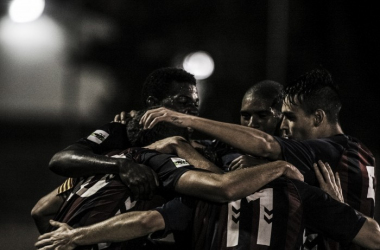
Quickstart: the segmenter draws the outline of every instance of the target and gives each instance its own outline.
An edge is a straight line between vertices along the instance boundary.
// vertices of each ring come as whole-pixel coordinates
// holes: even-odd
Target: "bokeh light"
[[[214,62],[211,56],[207,53],[203,51],[199,51],[187,55],[184,60],[183,63],[183,68],[187,71],[194,75],[195,78],[199,80],[205,79],[207,78],[213,73],[214,69]]]
[[[42,15],[45,5],[45,0],[14,0],[10,3],[9,10],[9,15],[12,20],[13,21],[19,23],[31,22],[37,19]]]

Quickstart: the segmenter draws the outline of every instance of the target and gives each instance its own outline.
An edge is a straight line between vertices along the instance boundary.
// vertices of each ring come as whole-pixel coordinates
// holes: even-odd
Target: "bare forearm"
[[[207,134],[247,153],[256,156],[267,157],[274,160],[279,159],[281,151],[280,145],[277,142],[272,136],[256,129],[244,126],[216,121],[211,120],[195,116],[180,113],[162,107],[153,110],[149,110],[144,114],[140,120],[140,123],[144,125],[144,129],[150,129],[156,124],[160,122],[169,122],[181,127],[190,127]]]
[[[63,198],[59,196],[57,196],[57,189],[54,189],[53,191],[39,200],[33,208],[31,212],[31,215],[35,223],[37,228],[41,235],[42,234],[48,232],[48,231],[50,227],[49,220],[54,218],[54,217],[59,210],[60,207],[63,202]]]
[[[156,211],[145,211],[141,212],[131,212],[119,215],[105,221],[86,227],[74,229],[71,231],[73,238],[73,242],[77,245],[89,245],[104,242],[117,242],[124,241],[143,236],[148,234],[165,228],[165,224],[161,215]]]
[[[255,192],[270,182],[284,175],[291,167],[295,170],[295,167],[288,163],[284,161],[274,161],[255,167],[243,169],[238,170],[230,172],[227,176],[223,176],[225,180],[222,180],[226,183],[224,187],[228,195],[229,200],[234,200],[242,198]],[[298,180],[299,179],[303,178],[300,172],[298,176]]]
[[[192,128],[207,134],[247,153],[263,157],[268,157],[271,159],[278,159],[280,154],[280,147],[273,137],[259,130],[236,124],[226,123],[188,115],[185,115],[172,122],[175,124],[179,124],[183,123]]]
[[[275,162],[268,163],[257,167],[238,170],[221,175],[212,173],[203,173],[192,171],[190,171],[182,175],[177,184],[176,191],[185,194],[194,196],[200,198],[217,202],[226,202],[242,198],[255,192],[265,185],[282,175],[291,168],[297,173],[294,177],[298,179],[302,179],[302,176],[295,167],[283,161],[277,161]]]
[[[195,123],[196,127],[193,129],[199,130],[210,135],[215,138],[220,140],[232,146],[245,152],[245,153],[273,159],[277,159],[278,157],[279,151],[274,151],[273,146],[280,146],[274,141],[273,137],[258,130],[248,127],[235,124],[206,120],[201,118]]]
[[[380,229],[379,225],[374,219],[367,217],[367,219],[365,223],[364,223],[362,227],[353,240],[353,243],[357,244],[363,247],[370,249],[380,249]]]
[[[95,154],[90,151],[84,147],[83,148],[77,146],[73,147],[69,147],[64,150],[57,153],[53,156],[49,164],[49,168],[55,173],[63,176],[72,177],[78,177],[92,175],[97,174],[118,173],[119,171],[118,162],[119,164],[119,159]]]

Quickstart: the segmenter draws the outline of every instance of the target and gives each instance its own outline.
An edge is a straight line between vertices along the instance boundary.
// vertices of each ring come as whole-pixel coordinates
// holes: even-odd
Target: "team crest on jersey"
[[[101,144],[109,135],[108,133],[102,130],[97,130],[95,131],[94,131],[91,135],[87,137],[87,139],[94,142],[98,144]]]
[[[190,165],[185,159],[176,157],[172,157],[171,159],[175,166],[178,168],[186,166],[189,166]]]

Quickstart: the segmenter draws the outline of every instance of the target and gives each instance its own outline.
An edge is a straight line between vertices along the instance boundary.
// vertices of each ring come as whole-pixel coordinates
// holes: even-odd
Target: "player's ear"
[[[158,100],[157,98],[153,96],[149,96],[146,100],[145,103],[146,101],[146,106],[149,107],[151,107],[159,104]]]
[[[314,126],[316,126],[316,127],[320,126],[325,119],[326,119],[326,115],[324,111],[320,109],[317,109],[314,113]]]

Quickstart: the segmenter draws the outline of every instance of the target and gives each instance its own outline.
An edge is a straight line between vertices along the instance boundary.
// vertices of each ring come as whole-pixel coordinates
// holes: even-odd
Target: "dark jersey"
[[[376,186],[375,171],[375,159],[372,153],[361,143],[357,139],[344,135],[338,135],[330,137],[314,140],[297,141],[275,137],[281,146],[282,150],[283,159],[291,163],[299,169],[304,175],[306,182],[314,186],[320,186],[312,169],[312,165],[318,161],[328,162],[334,172],[338,172],[340,177],[343,194],[346,203],[367,216],[374,217],[375,193]]]
[[[291,182],[285,179],[281,179],[272,182],[258,191],[242,199],[224,204],[218,204],[200,201],[197,206],[194,217],[193,234],[193,249],[213,249],[217,250],[228,249],[294,249],[294,247],[302,243],[302,234],[303,230],[302,219],[302,209],[301,202],[296,188]]]
[[[375,158],[368,148],[355,138],[345,135],[337,135],[326,138],[315,140],[295,141],[276,137],[282,148],[283,159],[295,165],[304,175],[306,182],[312,185],[318,186],[318,182],[312,169],[311,165],[321,159],[324,162],[328,162],[334,172],[338,172],[341,182],[342,190],[345,202],[358,211],[369,217],[374,217],[376,181],[375,174]],[[326,240],[321,237],[308,232],[313,235],[308,237],[306,244],[311,248],[315,245],[318,245],[319,249],[340,249],[343,247],[330,240]],[[349,249],[361,249],[352,244]]]
[[[100,154],[102,155],[107,154],[115,150],[119,151],[128,148],[132,146],[128,138],[126,129],[126,125],[119,123],[111,122],[104,125],[100,128],[95,130],[89,135],[78,140],[76,143],[90,147],[95,154]],[[73,188],[74,178],[68,178],[58,189],[58,195],[64,194]]]
[[[365,222],[365,218],[350,207],[333,199],[327,194],[318,188],[309,185],[299,181],[280,178],[267,185],[257,192],[242,199],[224,204],[218,204],[209,202],[199,201],[195,209],[194,219],[192,227],[192,249],[213,249],[217,250],[224,249],[273,249],[277,250],[288,249],[300,249],[304,240],[304,231],[305,227],[312,229],[346,245],[354,238]],[[177,212],[183,208],[183,204],[177,204],[177,209],[171,207],[169,212],[163,213],[166,225],[175,229],[184,227],[183,223],[189,221]],[[188,215],[188,208],[184,209]],[[169,215],[175,218],[168,219]]]
[[[101,128],[97,129],[88,136],[80,139],[76,142],[91,147],[94,153],[99,154],[104,154],[108,153],[112,150],[122,150],[131,147],[131,144],[128,138],[126,129],[126,125],[120,123],[112,122],[102,126]]]
[[[161,204],[169,198],[152,202],[152,207],[147,207],[147,202],[142,202],[139,208],[139,203],[131,199],[129,189],[123,184],[118,175],[110,174],[98,175],[78,179],[71,193],[63,205],[55,220],[66,223],[73,227],[79,227],[93,224],[107,219],[119,213],[136,210],[142,210],[151,209]],[[164,196],[168,196],[173,191],[176,184],[181,175],[187,171],[194,168],[187,161],[174,155],[162,154],[155,151],[141,148],[131,148],[115,155],[111,157],[125,158],[132,159],[138,163],[146,165],[150,167],[157,173],[160,183],[160,188],[163,192]],[[116,244],[101,249],[117,249]]]

